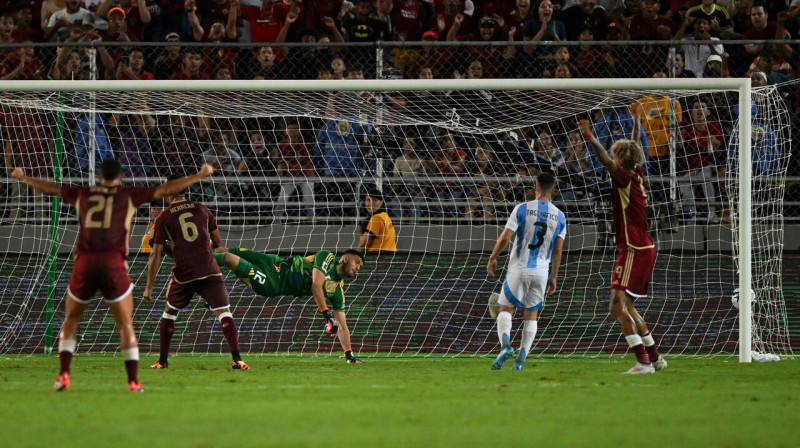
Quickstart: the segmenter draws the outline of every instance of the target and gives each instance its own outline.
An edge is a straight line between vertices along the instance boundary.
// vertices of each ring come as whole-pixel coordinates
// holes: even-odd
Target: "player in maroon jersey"
[[[639,142],[639,124],[642,110],[640,105],[633,105],[633,115],[636,116],[632,140],[619,140],[612,145],[610,155],[603,146],[592,134],[588,120],[580,120],[580,130],[591,143],[600,162],[606,167],[612,178],[612,204],[616,241],[619,253],[612,276],[610,312],[620,326],[629,345],[636,355],[637,364],[625,374],[649,374],[666,367],[667,363],[658,353],[654,339],[643,319],[634,307],[635,299],[646,297],[655,262],[656,252],[653,242],[648,233],[647,201],[642,164],[646,160]]]
[[[132,219],[136,208],[143,203],[181,191],[199,180],[212,174],[214,168],[205,163],[199,172],[191,176],[169,181],[158,187],[122,186],[122,167],[116,159],[106,159],[101,166],[97,186],[61,186],[50,181],[25,176],[21,168],[17,168],[11,173],[12,177],[45,194],[62,197],[65,202],[75,205],[80,225],[77,247],[74,251],[74,265],[67,292],[66,303],[66,316],[59,334],[60,373],[54,385],[54,390],[63,391],[71,384],[69,376],[71,360],[76,347],[77,328],[84,312],[98,290],[102,292],[105,302],[110,308],[120,335],[120,345],[128,377],[128,387],[130,391],[139,392],[143,390],[137,379],[139,353],[136,335],[131,320],[133,304],[132,294],[133,286],[127,274],[127,264],[125,260],[128,252]]]
[[[162,255],[166,243],[170,243],[175,263],[172,269],[172,275],[167,290],[166,305],[160,321],[160,360],[150,367],[158,370],[168,368],[169,349],[178,311],[188,306],[195,293],[202,296],[219,321],[233,358],[232,369],[249,370],[249,366],[242,360],[239,352],[238,333],[232,315],[227,290],[218,265],[212,255],[212,248],[221,247],[221,238],[214,217],[208,208],[200,203],[187,200],[183,195],[183,190],[165,198],[168,205],[155,220],[152,248],[148,262],[146,287],[143,295],[146,300],[153,300],[152,289],[161,264]]]

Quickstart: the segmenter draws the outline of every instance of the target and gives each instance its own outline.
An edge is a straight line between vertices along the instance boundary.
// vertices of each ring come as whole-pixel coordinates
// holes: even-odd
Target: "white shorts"
[[[532,273],[524,273],[511,271],[507,273],[498,302],[500,305],[521,308],[531,311],[537,311],[543,308],[548,277],[548,274]]]

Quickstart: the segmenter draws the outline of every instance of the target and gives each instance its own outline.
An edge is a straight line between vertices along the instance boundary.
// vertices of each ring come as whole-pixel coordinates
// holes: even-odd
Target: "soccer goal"
[[[486,303],[503,279],[486,277],[485,261],[514,204],[530,198],[534,172],[550,170],[558,177],[557,204],[567,215],[568,233],[557,293],[547,298],[533,354],[607,356],[626,352],[627,345],[606,311],[615,250],[610,223],[609,180],[577,130],[578,119],[590,119],[603,145],[631,135],[633,103],[642,104],[646,152],[650,155],[648,185],[653,236],[659,252],[649,298],[636,302],[665,353],[703,355],[738,354],[741,362],[750,362],[753,351],[792,354],[781,280],[783,241],[782,205],[785,172],[790,151],[787,113],[775,89],[751,91],[749,79],[577,79],[563,80],[496,79],[468,80],[121,82],[0,82],[0,100],[7,165],[22,166],[30,173],[68,183],[91,183],[100,160],[114,155],[125,165],[126,182],[157,184],[174,172],[193,172],[204,159],[218,165],[214,177],[189,191],[190,198],[205,202],[217,216],[225,244],[285,255],[354,248],[368,213],[362,208],[365,189],[379,189],[398,232],[398,252],[367,256],[365,269],[345,288],[348,324],[360,356],[407,355],[483,355],[496,349],[495,327]],[[0,352],[31,353],[50,350],[63,317],[63,299],[71,268],[70,252],[78,233],[74,211],[57,200],[40,196],[3,177],[6,201],[1,206]],[[337,355],[339,345],[324,334],[311,297],[258,298],[228,273],[227,279],[243,352]],[[143,351],[158,351],[158,330],[169,264],[164,262],[154,303],[141,300],[148,254],[138,248],[157,206],[138,213],[131,242],[130,275],[137,287],[134,319]],[[227,350],[211,314],[198,302],[179,316],[172,348],[179,353],[200,354]],[[86,316],[79,333],[79,352],[114,352],[118,344],[111,319],[102,309]]]

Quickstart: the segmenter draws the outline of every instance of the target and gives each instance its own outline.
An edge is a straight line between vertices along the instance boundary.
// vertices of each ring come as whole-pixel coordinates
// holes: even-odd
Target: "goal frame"
[[[105,80],[97,81],[18,81],[0,82],[0,92],[149,92],[160,91],[183,92],[266,92],[283,92],[361,91],[366,90],[379,91],[524,90],[680,90],[737,90],[739,95],[739,109],[738,136],[749,136],[751,132],[751,111],[752,91],[750,78],[678,79],[621,78],[577,79],[478,79],[396,80],[312,80],[308,81],[274,80],[130,81]],[[739,189],[738,277],[739,289],[739,362],[748,363],[752,361],[752,313],[751,309],[752,213],[751,189],[752,173],[751,138],[740,138],[738,143]]]

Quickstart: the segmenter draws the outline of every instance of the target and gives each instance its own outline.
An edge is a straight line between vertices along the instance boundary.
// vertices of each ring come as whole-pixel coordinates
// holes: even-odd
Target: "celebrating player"
[[[537,176],[534,188],[535,200],[519,204],[515,207],[495,245],[487,263],[488,275],[494,276],[497,266],[497,258],[516,233],[512,248],[507,273],[499,299],[500,310],[497,316],[497,329],[501,347],[499,354],[491,366],[492,370],[499,370],[514,353],[510,339],[512,324],[512,317],[517,307],[523,308],[523,333],[519,353],[511,369],[522,370],[536,334],[538,325],[538,314],[544,304],[545,295],[550,295],[555,291],[566,228],[565,216],[556,206],[551,203],[551,199],[556,180],[552,174],[541,172]],[[552,269],[548,269],[552,258]]]
[[[271,254],[266,254],[242,248],[217,248],[214,256],[220,266],[225,265],[255,293],[267,297],[284,296],[303,296],[312,295],[325,321],[325,331],[332,336],[337,334],[348,363],[360,364],[362,361],[354,357],[344,309],[345,299],[343,289],[345,279],[355,277],[363,265],[363,254],[355,250],[346,250],[338,259],[332,252],[324,250],[310,256],[291,256],[284,258]],[[326,303],[326,299],[331,302],[332,314]]]
[[[127,274],[127,265],[125,258],[128,252],[131,224],[133,216],[132,209],[146,202],[175,193],[212,174],[214,169],[205,163],[199,172],[191,176],[169,181],[158,187],[122,186],[122,168],[119,162],[113,159],[107,159],[102,162],[97,186],[60,186],[52,182],[25,176],[21,169],[17,168],[11,173],[12,177],[43,193],[61,197],[76,208],[80,225],[77,245],[74,252],[74,268],[69,283],[66,300],[66,316],[59,334],[59,344],[60,372],[54,385],[55,391],[64,391],[70,384],[70,364],[76,345],[77,328],[84,312],[96,292],[100,290],[111,311],[120,335],[120,344],[128,378],[128,390],[135,392],[143,392],[137,377],[139,354],[137,340],[131,320],[133,304],[132,294],[133,286]]]
[[[638,142],[639,122],[637,118],[632,140],[619,140],[612,145],[610,155],[603,146],[592,134],[588,120],[580,120],[580,130],[591,143],[600,162],[606,167],[612,178],[612,198],[613,220],[616,232],[616,242],[619,253],[612,276],[610,312],[620,326],[629,345],[636,355],[637,363],[624,374],[649,374],[666,367],[667,363],[658,353],[654,339],[643,319],[634,307],[635,299],[646,297],[656,258],[656,250],[647,229],[647,201],[642,164],[645,160],[644,152]],[[641,114],[641,110],[633,112]]]
[[[152,249],[148,262],[146,287],[143,295],[146,300],[153,300],[152,289],[161,264],[162,254],[168,242],[171,246],[175,264],[172,268],[172,276],[167,290],[166,305],[160,321],[160,343],[159,360],[150,368],[159,369],[168,369],[168,358],[171,339],[173,334],[178,311],[188,306],[195,293],[199,294],[204,299],[219,321],[225,338],[231,351],[233,369],[249,370],[249,366],[242,360],[239,352],[238,333],[232,315],[227,291],[221,272],[212,255],[212,249],[221,246],[221,237],[213,215],[203,204],[185,199],[181,190],[165,198],[168,205],[158,216],[155,221]]]

